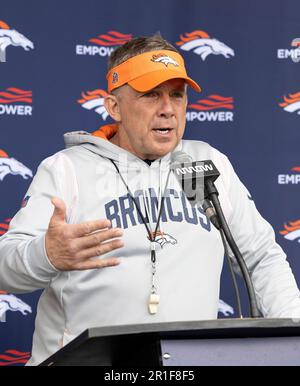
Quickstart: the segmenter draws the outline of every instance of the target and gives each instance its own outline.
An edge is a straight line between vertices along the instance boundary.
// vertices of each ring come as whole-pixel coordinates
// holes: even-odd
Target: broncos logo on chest
[[[177,244],[177,240],[172,236],[168,234],[161,231],[157,231],[156,233],[154,232],[151,233],[151,236],[154,241],[154,242],[158,243],[161,247],[162,249],[166,244],[170,244],[173,245]],[[150,241],[149,237],[148,235],[148,238]]]

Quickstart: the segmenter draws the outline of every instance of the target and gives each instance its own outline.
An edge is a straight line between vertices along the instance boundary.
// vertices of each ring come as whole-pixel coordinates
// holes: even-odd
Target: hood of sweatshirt
[[[94,132],[90,133],[83,131],[75,131],[64,134],[64,139],[66,148],[77,146],[81,146],[90,151],[101,156],[114,161],[118,164],[125,164],[130,165],[130,168],[139,168],[142,166],[149,167],[144,161],[128,151],[116,145],[109,141],[116,133],[118,129],[118,124],[109,124],[101,127]],[[169,153],[163,157],[156,160],[151,164],[156,165],[159,163],[162,167],[170,164],[171,153]],[[178,151],[182,149],[182,144],[181,141],[173,151]]]

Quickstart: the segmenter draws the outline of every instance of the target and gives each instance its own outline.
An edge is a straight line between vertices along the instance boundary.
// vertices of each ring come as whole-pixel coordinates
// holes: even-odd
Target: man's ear
[[[105,98],[104,101],[104,105],[107,111],[114,121],[119,122],[121,121],[121,116],[120,112],[119,103],[118,97],[112,94],[108,94]]]

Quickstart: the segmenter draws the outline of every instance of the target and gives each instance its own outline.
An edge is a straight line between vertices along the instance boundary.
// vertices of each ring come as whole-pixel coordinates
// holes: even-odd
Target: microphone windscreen
[[[186,163],[193,162],[193,160],[191,156],[190,156],[186,153],[182,151],[176,151],[172,153],[171,158],[171,165],[175,164],[176,163]]]

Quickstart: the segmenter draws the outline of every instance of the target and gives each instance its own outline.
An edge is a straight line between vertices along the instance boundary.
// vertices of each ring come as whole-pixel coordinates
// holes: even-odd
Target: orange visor
[[[186,70],[184,65],[184,61],[181,55],[173,51],[167,50],[160,50],[158,51],[153,51],[141,54],[131,58],[115,67],[110,70],[107,75],[109,93],[113,90],[128,83],[132,88],[139,92],[145,92],[154,88],[158,85],[168,80],[176,78],[184,79],[192,88],[199,92],[202,90],[197,83],[187,76]]]

